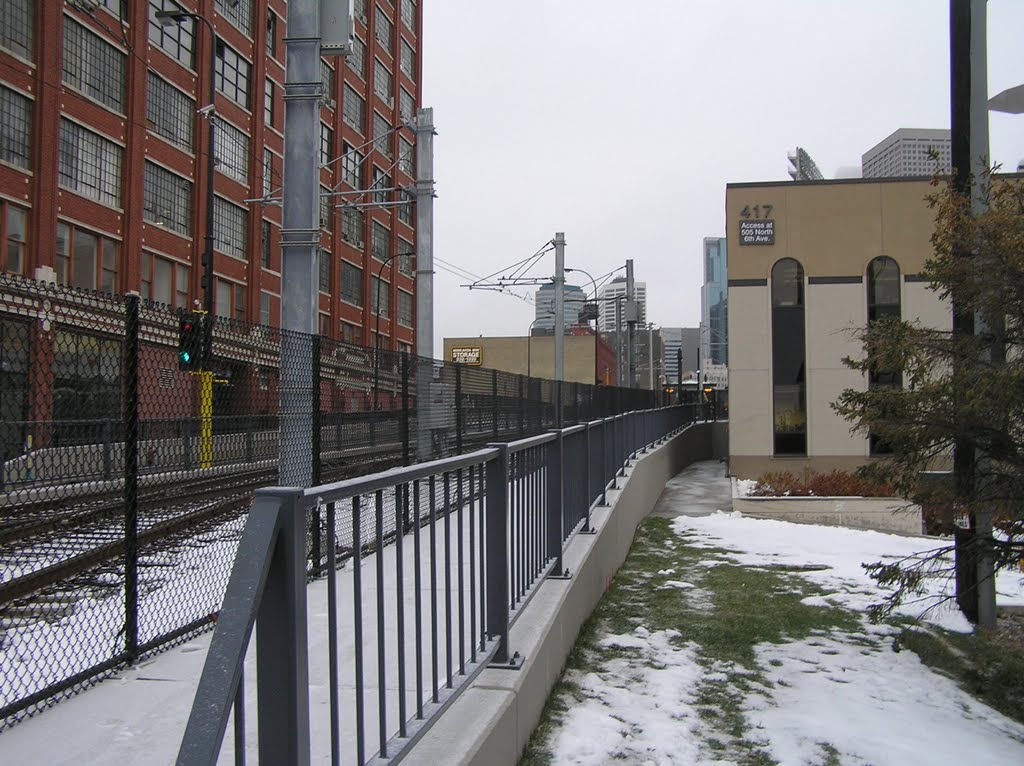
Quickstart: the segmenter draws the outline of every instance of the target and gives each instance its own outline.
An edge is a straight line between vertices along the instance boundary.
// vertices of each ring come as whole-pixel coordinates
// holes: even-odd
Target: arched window
[[[773,398],[774,422],[774,455],[805,455],[807,451],[806,418],[805,330],[804,301],[804,270],[798,261],[788,258],[779,260],[773,267],[771,274]]]
[[[885,256],[878,256],[870,262],[867,269],[867,311],[869,324],[884,317],[901,318],[900,275],[899,265],[892,258]],[[897,387],[902,385],[902,376],[900,370],[883,370],[873,367],[869,372],[869,386],[892,386]],[[892,449],[874,434],[869,434],[869,454],[890,454]]]

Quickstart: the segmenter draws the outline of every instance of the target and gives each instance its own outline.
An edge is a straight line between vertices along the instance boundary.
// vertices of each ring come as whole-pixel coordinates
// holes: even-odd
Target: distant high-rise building
[[[792,167],[788,170],[789,174],[794,181],[823,180],[823,176],[816,164],[810,156],[807,151],[800,147],[797,147],[794,152],[788,155],[788,159]]]
[[[949,172],[951,165],[951,138],[949,129],[913,129],[903,128],[896,131],[866,152],[862,157],[862,174],[863,178],[932,176],[936,171]],[[932,155],[933,151],[938,154],[937,161]]]
[[[600,288],[598,295],[599,311],[599,331],[607,333],[616,331],[615,312],[616,298],[626,295],[626,277],[619,277]],[[645,325],[647,321],[646,314],[646,282],[634,281],[635,298],[639,305],[639,318],[638,327]]]
[[[701,365],[707,362],[718,365],[728,365],[728,357],[727,298],[728,294],[727,273],[727,240],[723,238],[704,238],[704,284],[702,289],[701,338]]]
[[[541,286],[535,294],[535,314],[536,320],[533,325],[535,331],[553,331],[555,323],[554,304],[556,295],[554,283],[548,283]],[[583,311],[586,300],[586,295],[582,288],[578,286],[565,284],[563,288],[563,309],[564,325],[566,329],[579,323],[579,313]]]

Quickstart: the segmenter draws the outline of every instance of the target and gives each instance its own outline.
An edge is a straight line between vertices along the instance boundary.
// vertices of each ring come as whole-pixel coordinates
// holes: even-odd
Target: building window
[[[215,125],[215,165],[218,170],[226,175],[235,179],[244,184],[248,182],[249,158],[249,138],[247,134],[222,119],[217,119]]]
[[[383,318],[388,318],[389,314],[389,296],[390,284],[386,281],[376,276],[371,276],[371,313],[376,314]]]
[[[391,43],[393,32],[393,25],[391,21],[379,5],[375,7],[375,33],[377,41],[387,50],[391,52]]]
[[[319,273],[318,284],[318,288],[321,293],[331,293],[331,276],[332,256],[330,252],[322,249],[318,251],[318,269]]]
[[[53,420],[100,419],[118,418],[121,411],[122,358],[122,340],[116,337],[103,337],[60,328],[53,335],[53,377],[52,381],[53,401]],[[87,436],[64,431],[61,443],[90,441]]]
[[[55,253],[55,268],[57,284],[70,287],[113,294],[117,290],[118,243],[106,237],[92,233],[63,222],[58,222]]]
[[[245,321],[245,286],[217,278],[216,283],[216,299],[214,312],[219,317],[241,321]]]
[[[334,70],[322,57],[320,60],[321,80],[324,90],[324,94],[326,98],[333,99],[335,91],[335,75]]]
[[[400,170],[411,177],[415,177],[415,171],[414,167],[415,163],[414,145],[403,137],[399,135],[398,142],[398,147],[399,151],[398,158],[398,165]]]
[[[391,176],[378,167],[373,166],[373,181],[370,187],[374,190],[373,195],[373,201],[380,203],[390,201],[392,184]]]
[[[233,49],[222,41],[217,39],[216,46],[216,88],[227,97],[248,110],[249,99],[251,64],[244,59]]]
[[[344,342],[357,345],[361,344],[362,340],[362,327],[345,322],[341,322],[341,335]]]
[[[319,196],[319,206],[320,226],[321,230],[329,231],[331,227],[331,215],[333,208],[333,197],[331,191],[328,187],[321,185]]]
[[[400,13],[403,24],[411,31],[415,31],[416,5],[415,0],[401,0]]]
[[[26,169],[31,167],[31,133],[33,101],[13,90],[0,86],[0,161]]]
[[[371,246],[372,256],[379,261],[383,261],[388,258],[390,247],[390,230],[378,221],[372,221],[371,238]]]
[[[59,156],[59,180],[61,185],[77,193],[113,207],[120,207],[121,193],[121,167],[123,150],[120,146],[62,117],[60,125]]]
[[[360,185],[361,169],[364,158],[362,154],[346,142],[343,146],[342,167],[342,181],[350,186],[354,189],[359,189]]]
[[[264,107],[264,123],[269,126],[273,127],[274,123],[275,101],[275,84],[268,76],[265,80]]]
[[[194,69],[195,34],[194,27],[195,21],[191,18],[185,18],[179,23],[167,26],[160,23],[156,16],[157,12],[163,9],[163,0],[149,0],[149,40],[150,44],[158,47],[187,68]]]
[[[869,324],[884,317],[892,317],[898,320],[901,316],[901,285],[899,265],[891,258],[883,256],[874,259],[869,263],[867,273],[867,312]],[[884,370],[872,367],[869,371],[869,387],[902,387],[902,373],[898,370]],[[891,454],[892,448],[872,432],[869,436],[869,446],[870,454]]]
[[[407,225],[413,226],[412,201],[405,201],[396,207],[396,215],[399,221]]]
[[[397,293],[397,321],[404,326],[413,327],[413,297],[411,293],[400,290]]]
[[[216,0],[217,13],[228,20],[248,37],[252,37],[252,0]]]
[[[343,212],[342,225],[342,238],[357,249],[361,249],[364,243],[363,236],[365,221],[365,217],[363,212],[354,206],[346,206],[342,208]]]
[[[774,455],[807,455],[804,288],[804,273],[801,265],[796,260],[785,258],[774,264],[771,274],[772,321],[772,350],[774,429]]]
[[[28,211],[0,199],[0,211],[4,212],[0,219],[0,223],[3,227],[1,239],[4,243],[4,249],[0,256],[0,271],[15,274],[25,274],[27,259]]]
[[[0,6],[0,46],[10,52],[27,60],[33,60],[33,24],[34,4],[33,0],[5,0]]]
[[[393,157],[391,136],[392,128],[390,124],[384,116],[375,111],[373,112],[373,140],[374,146],[381,154],[389,159]]]
[[[263,291],[260,292],[260,324],[264,326],[272,326],[271,301],[271,294]]]
[[[245,260],[247,256],[248,211],[244,208],[235,205],[218,196],[214,200],[214,244],[217,249],[233,257]]]
[[[341,299],[346,302],[358,307],[363,307],[363,270],[360,268],[343,260],[341,263]]]
[[[277,16],[272,12],[268,10],[267,17],[266,40],[266,54],[272,57],[276,57],[277,51],[276,46]]]
[[[412,95],[403,88],[399,88],[399,114],[401,122],[405,124],[411,123],[415,117],[415,101]]]
[[[141,268],[141,289],[142,297],[153,302],[160,303],[176,309],[188,309],[189,266],[144,251],[142,255]]]
[[[264,218],[261,222],[261,265],[263,269],[271,269],[272,232],[272,223]]]
[[[90,30],[65,15],[62,66],[62,79],[63,83],[98,101],[120,114],[124,114],[125,72],[125,55]]]
[[[399,67],[402,72],[410,78],[415,79],[416,63],[416,55],[414,49],[403,38],[400,42],[400,48]]]
[[[357,19],[365,23],[367,21],[366,6],[366,0],[353,0],[353,16]]]
[[[333,132],[332,128],[321,121],[320,132],[320,163],[321,167],[325,167],[329,165],[333,159]]]
[[[192,182],[146,160],[144,170],[143,213],[144,220],[159,225],[184,236],[191,236],[192,200]]]
[[[264,148],[262,168],[262,194],[264,198],[270,197],[272,192],[273,160],[273,155],[270,149]]]
[[[148,74],[147,101],[147,121],[151,131],[186,151],[191,152],[193,148],[193,119],[195,112],[195,101],[150,70]]]
[[[396,258],[398,266],[399,272],[406,275],[412,275],[413,252],[415,252],[414,245],[410,242],[402,238],[399,238],[397,247],[400,254]]]
[[[352,40],[352,52],[347,60],[350,70],[362,79],[365,79],[365,68],[366,50],[365,43],[357,36],[353,35]]]
[[[361,134],[365,134],[365,119],[366,109],[365,100],[352,88],[346,84],[344,88],[343,97],[343,121]]]
[[[390,107],[392,104],[393,78],[391,73],[379,59],[374,59],[374,92]]]

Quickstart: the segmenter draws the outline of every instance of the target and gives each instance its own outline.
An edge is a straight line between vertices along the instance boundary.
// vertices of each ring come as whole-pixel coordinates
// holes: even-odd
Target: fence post
[[[561,428],[553,431],[555,438],[548,444],[547,455],[546,551],[548,560],[555,559],[555,564],[552,570],[551,578],[569,578],[569,572],[564,568],[563,555],[564,527],[564,437]]]
[[[312,349],[311,372],[312,377],[311,394],[311,444],[312,458],[311,475],[313,487],[321,484],[321,431],[320,386],[321,340],[320,335],[313,335],[312,340]],[[314,574],[319,577],[322,573],[323,557],[321,514],[319,506],[314,504],[309,514],[310,530],[310,548],[309,555]]]
[[[524,387],[528,380],[520,375],[519,380],[519,437],[522,438],[525,436],[525,400]]]
[[[403,454],[403,465],[408,466],[410,462],[410,429],[409,425],[410,419],[409,380],[410,373],[409,352],[402,350],[401,355],[401,392],[402,398],[401,433]]]
[[[492,369],[492,395],[491,399],[492,405],[492,427],[493,437],[496,441],[499,437],[498,415],[499,413],[498,402],[498,373],[497,369]]]
[[[590,508],[594,499],[592,486],[591,445],[591,424],[588,419],[585,424],[585,450],[583,454],[584,471],[585,475],[584,481],[585,493],[585,507],[586,521],[583,529],[583,533],[589,534],[597,532],[591,527],[590,512]]]
[[[485,610],[488,635],[498,638],[499,644],[494,657],[494,664],[509,665],[512,658],[509,652],[509,589],[507,519],[508,514],[507,495],[509,467],[508,445],[494,445],[498,454],[486,463],[485,473],[486,511],[485,543],[486,593],[486,605]]]
[[[125,394],[123,415],[124,419],[125,446],[124,463],[125,541],[125,652],[130,661],[134,661],[138,653],[138,421],[139,347],[139,316],[140,300],[138,294],[128,294],[126,298],[125,347]]]
[[[463,438],[463,417],[462,394],[462,370],[461,365],[455,363],[455,392],[454,396],[455,402],[456,426],[455,430],[456,446],[456,454],[462,454]]]
[[[609,432],[610,428],[608,418],[601,418],[600,445],[600,465],[601,499],[601,506],[605,508],[608,504],[607,500],[608,474],[608,454]]]

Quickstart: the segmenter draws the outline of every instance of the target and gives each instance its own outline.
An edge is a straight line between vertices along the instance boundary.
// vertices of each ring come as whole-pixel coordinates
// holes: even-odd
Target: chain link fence
[[[198,369],[179,360],[182,312],[134,297],[100,295],[0,274],[0,666],[0,731],[155,649],[183,640],[215,621],[253,491],[276,483],[291,461],[317,484],[461,453],[488,443],[533,435],[563,425],[662,404],[656,392],[553,382],[357,346],[325,338],[289,336],[283,330],[213,317],[209,322],[211,354]],[[311,574],[322,566],[321,521],[312,519],[309,538]],[[283,352],[286,371],[300,369],[304,387],[281,377]],[[298,443],[284,442],[289,417]],[[291,410],[281,410],[290,392]]]

